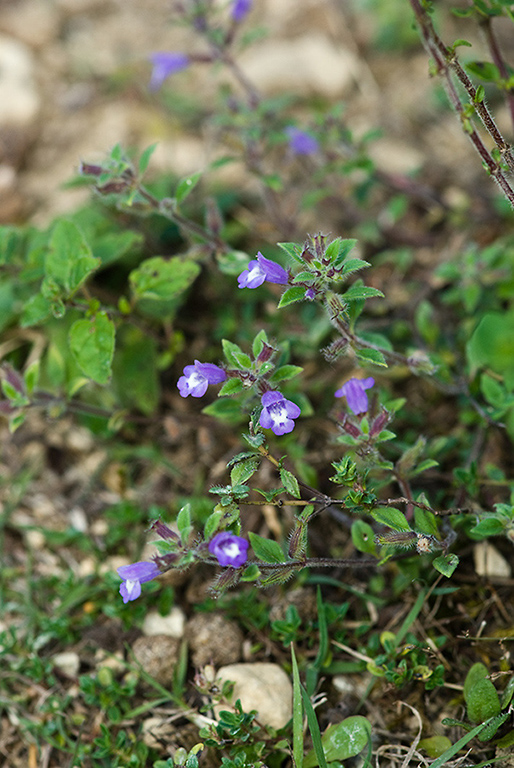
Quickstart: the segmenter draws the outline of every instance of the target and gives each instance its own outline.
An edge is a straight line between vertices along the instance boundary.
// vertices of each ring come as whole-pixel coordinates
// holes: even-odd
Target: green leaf
[[[303,248],[299,245],[295,243],[289,242],[285,242],[281,243],[276,244],[291,257],[291,258],[300,263],[302,263],[301,255]]]
[[[332,241],[326,248],[325,257],[330,260],[330,265],[337,269],[342,267],[346,257],[355,246],[358,240],[353,239],[344,239],[340,237]]]
[[[437,735],[420,740],[418,744],[418,749],[421,749],[425,751],[429,757],[436,758],[443,754],[452,744],[449,737]]]
[[[148,416],[154,413],[158,405],[160,397],[160,386],[157,365],[157,357],[158,353],[156,341],[138,328],[128,325],[123,326],[118,336],[116,351],[113,361],[113,385],[118,395],[120,403],[126,408],[137,408],[144,414]]]
[[[280,475],[281,481],[287,491],[291,495],[296,498],[300,498],[300,490],[298,482],[296,478],[292,473],[282,467],[280,470]]]
[[[386,508],[382,509],[380,508],[372,511],[371,515],[376,521],[389,527],[396,531],[402,532],[411,530],[410,526],[402,512],[394,508]]]
[[[175,196],[177,203],[179,204],[184,201],[187,197],[193,190],[199,181],[202,175],[202,171],[198,171],[182,179],[178,184],[176,189]]]
[[[186,546],[188,545],[192,529],[191,520],[191,510],[189,502],[181,508],[177,516],[177,526],[180,536],[182,544]]]
[[[360,259],[350,259],[347,261],[345,261],[341,272],[341,275],[345,277],[361,269],[371,266],[370,262]]]
[[[285,557],[281,547],[276,541],[264,538],[250,531],[248,534],[251,546],[257,558],[266,563],[281,563],[285,562]]]
[[[40,365],[40,360],[36,360],[29,365],[24,373],[24,381],[26,390],[29,395],[32,395],[37,384],[39,379]]]
[[[483,86],[479,85],[476,90],[475,95],[473,99],[474,103],[478,104],[484,101],[485,97],[485,90]]]
[[[67,295],[72,295],[85,281],[92,272],[100,266],[100,259],[93,256],[90,248],[81,230],[71,221],[62,218],[53,229],[45,262],[45,274],[47,279],[52,280],[63,289]]]
[[[508,394],[505,389],[499,381],[485,373],[480,376],[480,387],[486,401],[496,408],[502,408],[506,400]]]
[[[497,518],[493,517],[489,517],[482,520],[470,530],[470,533],[481,538],[500,535],[505,531],[505,526],[503,522]]]
[[[262,328],[256,335],[252,343],[252,353],[255,359],[257,358],[262,350],[265,343],[268,343],[268,338],[266,332]]]
[[[178,297],[189,288],[200,272],[200,266],[192,260],[179,257],[165,258],[161,256],[156,256],[145,260],[134,270],[129,275],[132,291],[136,300],[149,299],[168,302]]]
[[[239,274],[248,268],[249,256],[246,252],[233,250],[217,255],[217,264],[221,272],[225,274],[234,276]]]
[[[241,405],[236,401],[227,397],[222,397],[202,409],[202,413],[220,419],[220,420],[230,424],[240,424],[243,416]]]
[[[82,319],[74,322],[69,331],[69,344],[73,357],[84,374],[94,381],[102,385],[108,383],[111,373],[111,366],[113,357],[115,340],[115,329],[114,324],[109,318],[106,312],[99,312],[90,319]]]
[[[416,532],[435,536],[437,538],[439,533],[436,516],[430,511],[415,507],[414,512],[414,524]]]
[[[227,396],[236,394],[244,390],[244,386],[240,379],[234,378],[228,378],[222,386],[218,393],[219,397]]]
[[[309,752],[303,761],[302,768],[312,768],[317,765],[321,768],[328,768],[324,752],[319,726],[314,708],[305,688],[301,685],[301,692],[309,730],[314,748],[314,753]]]
[[[351,530],[352,541],[357,550],[368,554],[376,555],[376,549],[374,532],[371,526],[362,520],[356,520],[352,523]]]
[[[355,353],[358,359],[364,364],[371,363],[375,365],[384,367],[388,367],[384,354],[378,350],[368,349],[356,349]]]
[[[282,295],[278,304],[278,308],[281,308],[290,304],[304,299],[306,289],[302,286],[292,286],[285,291]]]
[[[466,697],[467,713],[469,720],[474,723],[483,722],[489,718],[497,716],[500,712],[501,708],[498,694],[491,680],[484,678],[476,681],[474,685],[469,689]]]
[[[357,282],[349,288],[346,292],[341,295],[342,299],[347,302],[377,297],[384,297],[383,292],[372,287],[361,284],[361,280]]]
[[[478,736],[479,741],[488,741],[494,737],[498,730],[505,721],[511,717],[511,712],[504,712],[504,713],[497,715],[491,722],[486,725]]]
[[[496,373],[504,377],[506,386],[511,390],[514,386],[514,312],[488,313],[480,321],[467,345],[467,354],[469,362],[473,368],[489,367]]]
[[[38,324],[47,319],[51,313],[51,302],[40,293],[38,293],[30,298],[24,303],[20,321],[21,327],[25,327]]]
[[[514,677],[510,677],[510,678],[502,694],[501,699],[501,708],[503,709],[507,708],[511,701],[514,696]]]
[[[140,156],[138,168],[139,168],[139,174],[142,176],[146,171],[148,167],[151,158],[157,146],[157,143],[154,143],[143,150]]]
[[[496,65],[490,62],[484,61],[467,62],[465,66],[470,73],[475,75],[486,82],[498,82],[501,77],[500,73]]]
[[[260,461],[256,458],[251,458],[239,462],[232,468],[230,476],[232,485],[244,484],[257,471]]]
[[[237,344],[222,338],[222,345],[223,351],[228,363],[239,370],[243,370],[251,368],[252,362],[249,356],[241,350],[241,349]]]
[[[293,676],[293,764],[296,768],[300,768],[303,764],[304,749],[303,744],[303,710],[301,692],[301,685],[297,661],[295,656],[293,643],[291,643],[292,670]]]
[[[359,754],[366,746],[371,738],[371,724],[365,717],[357,715],[347,718],[339,723],[329,726],[323,734],[321,739],[325,757],[328,763],[346,760]],[[313,768],[319,764],[313,751],[307,754],[303,763],[303,768]]]
[[[453,574],[459,563],[459,559],[457,555],[450,553],[451,554],[442,555],[436,558],[432,562],[432,564],[437,571],[441,573],[448,578]]]
[[[471,690],[475,685],[479,681],[487,678],[489,674],[487,667],[482,663],[478,662],[474,664],[469,669],[464,682],[463,695],[466,702],[471,691]]]
[[[282,381],[289,380],[300,374],[303,370],[303,368],[299,366],[293,365],[288,364],[277,368],[271,376],[269,380],[272,384]]]
[[[211,513],[206,522],[204,526],[204,537],[205,541],[210,541],[210,540],[218,530],[221,519],[225,516],[225,510],[222,508],[218,509],[218,508]]]

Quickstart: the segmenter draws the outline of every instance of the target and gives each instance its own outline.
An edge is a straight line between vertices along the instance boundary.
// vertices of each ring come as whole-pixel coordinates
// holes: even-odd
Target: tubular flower
[[[194,365],[187,365],[183,370],[183,376],[179,378],[177,385],[181,396],[185,398],[189,395],[193,397],[202,397],[205,393],[209,384],[213,384],[220,383],[226,380],[227,376],[224,370],[215,364],[207,363],[202,363],[195,359]]]
[[[149,581],[160,575],[160,571],[158,567],[155,563],[147,561],[141,561],[126,566],[122,566],[117,569],[118,574],[123,580],[119,590],[124,603],[137,599],[141,593],[141,583]]]
[[[243,565],[247,559],[247,551],[249,547],[249,543],[243,538],[231,533],[228,531],[224,531],[215,535],[210,542],[208,548],[210,553],[216,557],[220,565],[224,567],[228,566],[237,568]]]
[[[294,428],[295,424],[294,419],[298,418],[301,412],[300,408],[294,403],[288,400],[279,391],[268,391],[263,394],[261,400],[263,408],[259,420],[260,426],[266,429],[270,429],[278,436],[291,432]]]
[[[149,58],[153,65],[153,69],[149,86],[150,90],[158,90],[162,85],[164,81],[167,77],[180,71],[188,67],[191,61],[188,56],[179,52],[155,52]]]
[[[289,139],[289,146],[293,153],[297,155],[311,155],[316,153],[319,148],[319,144],[316,138],[309,133],[293,126],[290,126],[284,130]]]
[[[288,281],[288,274],[285,269],[275,262],[266,258],[259,251],[256,260],[251,260],[248,265],[248,268],[241,273],[238,278],[239,289],[247,287],[251,289],[259,287],[263,282],[267,281],[279,284],[286,284]]]
[[[365,413],[368,409],[368,398],[365,390],[369,389],[373,386],[375,382],[372,376],[364,379],[352,378],[347,381],[340,389],[335,392],[335,397],[346,397],[348,406],[355,415]]]

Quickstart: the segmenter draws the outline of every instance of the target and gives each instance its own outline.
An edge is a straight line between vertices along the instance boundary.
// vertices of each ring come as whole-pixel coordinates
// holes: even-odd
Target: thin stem
[[[252,565],[256,565],[261,570],[282,570],[294,567],[336,567],[349,568],[372,567],[378,567],[379,560],[338,559],[324,558],[306,558],[277,563],[269,563],[258,561],[249,561]]]
[[[454,51],[450,51],[443,43],[433,26],[432,22],[420,0],[409,0],[420,29],[422,40],[428,53],[434,60],[437,72],[442,78],[451,105],[460,118],[464,130],[469,137],[487,169],[511,204],[514,208],[514,190],[506,178],[501,165],[493,159],[473,125],[465,110],[449,71],[453,70],[469,95],[475,111],[495,143],[502,157],[507,163],[510,169],[514,171],[514,160],[512,156],[511,147],[506,143],[484,101],[476,101],[477,92],[472,82],[460,64]]]
[[[480,19],[479,24],[483,31],[488,46],[490,51],[493,62],[496,66],[502,78],[507,81],[509,77],[508,67],[504,59],[494,32],[491,17],[485,16]],[[512,122],[514,127],[514,88],[510,87],[505,89],[507,100],[509,107]]]
[[[223,252],[227,250],[227,245],[219,237],[200,225],[186,218],[171,208],[166,204],[166,200],[160,201],[152,195],[143,187],[139,185],[138,191],[141,195],[152,207],[155,211],[160,213],[167,218],[173,221],[179,226],[187,230],[191,233],[199,237],[211,246],[214,250]]]

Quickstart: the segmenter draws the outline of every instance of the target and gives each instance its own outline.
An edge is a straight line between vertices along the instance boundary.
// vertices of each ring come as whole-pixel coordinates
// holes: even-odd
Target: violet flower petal
[[[154,562],[146,561],[142,561],[125,566],[122,566],[117,569],[118,574],[123,580],[119,590],[124,603],[137,599],[141,593],[141,583],[147,582],[158,576],[161,573],[158,567]]]
[[[300,408],[294,403],[288,400],[279,391],[268,391],[262,396],[261,400],[263,407],[259,420],[260,426],[266,429],[270,429],[278,436],[291,432],[294,428],[295,424],[294,419],[298,418],[301,412]]]
[[[348,406],[353,413],[357,415],[368,411],[368,398],[365,391],[373,386],[375,382],[372,376],[364,379],[352,378],[347,381],[335,394],[336,397],[346,397]]]
[[[189,57],[181,52],[157,52],[148,57],[153,65],[153,69],[149,86],[150,90],[158,90],[162,85],[164,81],[167,77],[180,71],[188,67],[190,63]]]
[[[232,567],[237,568],[246,563],[249,544],[245,539],[227,531],[219,532],[210,542],[208,547],[209,552],[215,556],[222,567]]]
[[[316,153],[319,149],[319,144],[316,138],[309,133],[294,126],[289,126],[285,131],[289,139],[289,146],[293,153],[297,155],[311,155]]]

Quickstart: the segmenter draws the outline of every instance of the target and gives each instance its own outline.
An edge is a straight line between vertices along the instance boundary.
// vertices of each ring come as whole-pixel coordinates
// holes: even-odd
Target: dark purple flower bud
[[[306,289],[305,294],[305,299],[310,301],[314,300],[316,295],[315,290],[311,287],[310,287]]]
[[[167,77],[180,71],[188,67],[191,61],[188,56],[179,52],[157,52],[148,57],[153,65],[153,69],[149,86],[150,90],[156,91],[160,88]]]
[[[235,22],[241,22],[249,12],[251,9],[253,4],[253,0],[233,0],[233,1],[230,13]]]
[[[361,438],[361,432],[358,427],[348,421],[343,421],[341,425],[342,429],[355,439]]]
[[[6,362],[1,365],[0,369],[2,377],[8,386],[16,393],[20,395],[25,392],[25,386],[23,378],[10,364]]]
[[[81,162],[78,170],[81,175],[90,175],[99,176],[104,172],[102,167],[98,165],[89,164],[82,161]]]
[[[239,288],[247,287],[251,289],[259,287],[263,282],[267,281],[279,284],[286,284],[288,281],[288,274],[285,269],[275,262],[266,258],[258,251],[257,259],[249,262],[248,268],[241,273],[238,278],[238,282]]]
[[[368,399],[365,391],[373,386],[375,382],[372,376],[364,379],[352,378],[347,381],[340,389],[335,392],[335,397],[346,397],[348,406],[354,414],[358,414],[365,413],[368,409]]]
[[[370,435],[373,437],[379,434],[389,421],[389,413],[384,410],[373,422],[370,428]]]
[[[117,569],[118,574],[123,580],[119,590],[124,603],[137,599],[141,593],[141,583],[149,581],[160,575],[160,570],[154,562],[144,561],[140,561]]]
[[[185,366],[182,377],[179,378],[177,385],[181,396],[186,398],[189,394],[194,397],[202,397],[205,393],[209,384],[220,383],[226,380],[227,376],[224,370],[214,364],[200,362],[196,359],[194,365]]]
[[[229,566],[235,568],[242,566],[247,561],[247,551],[249,547],[249,543],[244,539],[228,531],[224,531],[214,536],[210,542],[208,548],[210,553],[216,557],[220,565],[224,567]]]
[[[311,155],[316,153],[319,148],[319,144],[316,138],[307,132],[290,125],[285,131],[288,137],[290,148],[295,155]]]
[[[276,350],[268,343],[264,342],[262,349],[257,358],[257,362],[261,364],[268,361]]]
[[[300,416],[301,410],[296,404],[288,400],[278,391],[268,391],[263,394],[261,400],[263,408],[261,413],[259,422],[261,427],[265,429],[270,429],[278,436],[291,432],[294,428],[295,424],[294,420]]]
[[[169,539],[176,542],[180,542],[180,537],[172,530],[165,524],[160,520],[156,520],[151,524],[151,529],[157,533],[161,538],[165,539]]]

